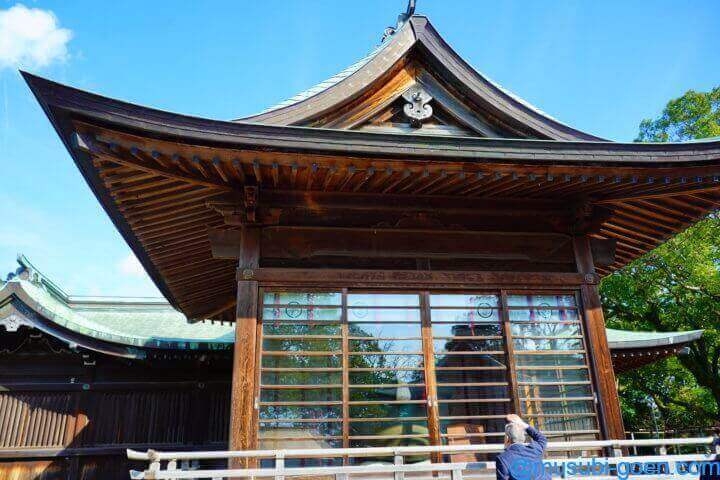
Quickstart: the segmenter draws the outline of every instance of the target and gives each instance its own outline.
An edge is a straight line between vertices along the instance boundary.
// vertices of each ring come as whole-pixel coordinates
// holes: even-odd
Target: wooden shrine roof
[[[437,204],[473,211],[502,203],[547,208],[570,208],[581,204],[607,212],[594,236],[617,240],[616,263],[600,269],[602,275],[616,270],[717,208],[720,197],[720,141],[675,144],[656,144],[520,139],[503,139],[396,134],[217,121],[169,113],[114,100],[25,74],[28,82],[90,186],[163,294],[190,318],[211,318],[234,300],[235,262],[212,257],[207,230],[221,227],[226,221],[213,202],[240,201],[244,185],[258,185],[261,196],[277,197],[273,201],[307,203],[336,200],[379,203],[400,208],[432,209]]]
[[[332,210],[347,217],[347,209],[402,210],[421,214],[442,210],[466,218],[515,208],[552,229],[551,215],[562,217],[565,226],[556,230],[562,235],[591,232],[595,238],[616,241],[615,262],[598,268],[600,275],[615,271],[717,208],[720,198],[720,141],[656,144],[608,142],[566,126],[515,97],[476,72],[447,45],[424,17],[413,16],[372,54],[342,74],[295,99],[259,115],[235,121],[211,120],[151,109],[72,88],[27,73],[23,75],[99,201],[166,298],[190,319],[229,318],[235,298],[236,261],[212,256],[209,233],[226,227],[239,216],[269,223],[282,210],[288,218],[313,208],[316,216]],[[248,200],[248,189],[259,192],[256,199]]]

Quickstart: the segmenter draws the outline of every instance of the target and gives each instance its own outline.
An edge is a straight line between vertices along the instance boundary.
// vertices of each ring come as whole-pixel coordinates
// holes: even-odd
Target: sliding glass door
[[[493,292],[357,291],[344,289],[335,291],[262,291],[262,349],[260,353],[260,383],[258,403],[260,447],[264,449],[397,446],[502,442],[505,414],[516,410],[548,435],[563,440],[598,438],[598,424],[581,319],[574,292],[544,293],[497,291]]]

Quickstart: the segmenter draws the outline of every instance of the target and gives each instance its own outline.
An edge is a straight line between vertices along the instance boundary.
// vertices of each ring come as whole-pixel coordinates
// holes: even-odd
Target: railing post
[[[633,452],[636,457],[638,454],[637,445],[633,445]],[[635,441],[635,436],[634,432],[631,432],[630,434],[631,440]]]
[[[394,456],[394,465],[403,465],[404,463],[404,457],[398,452],[396,452]],[[395,471],[394,474],[394,480],[404,480],[404,472],[400,471]]]
[[[285,468],[285,451],[277,451],[275,458],[275,468],[278,472],[275,476],[275,480],[284,480],[284,476],[279,472],[283,472]]]
[[[161,466],[158,454],[159,453],[154,450],[149,449],[147,453],[148,453],[148,457],[150,461],[150,464],[148,470],[151,472],[155,472],[159,471]]]

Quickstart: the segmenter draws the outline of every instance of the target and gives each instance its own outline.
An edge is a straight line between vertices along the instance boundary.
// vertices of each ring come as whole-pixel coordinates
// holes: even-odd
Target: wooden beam
[[[229,450],[255,450],[257,442],[257,412],[255,408],[256,354],[259,291],[257,279],[247,278],[247,272],[258,268],[260,255],[260,230],[256,227],[243,227],[240,258],[238,263],[239,281],[238,279],[235,339],[232,375]],[[230,461],[230,468],[250,468],[255,467],[256,459],[235,459]]]
[[[596,284],[599,280],[597,274],[565,273],[521,272],[457,271],[378,270],[344,269],[302,269],[280,268],[258,268],[244,273],[262,285],[302,285],[329,286],[365,287],[432,286],[436,288],[472,288],[496,286],[546,288],[575,287],[585,284]]]
[[[600,408],[600,425],[605,439],[625,439],[625,434],[610,350],[608,344],[604,319],[599,292],[597,284],[584,283],[580,288],[583,305],[583,316],[587,338],[587,347],[598,396],[598,404]],[[579,273],[585,275],[595,275],[595,270],[591,247],[590,238],[586,236],[575,237],[573,241],[577,265]]]

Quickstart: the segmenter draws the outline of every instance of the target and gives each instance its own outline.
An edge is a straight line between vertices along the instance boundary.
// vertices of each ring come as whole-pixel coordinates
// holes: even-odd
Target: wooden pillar
[[[239,258],[235,339],[233,359],[229,444],[229,450],[252,450],[257,448],[257,429],[255,399],[257,373],[256,368],[256,355],[258,312],[258,283],[254,278],[254,270],[259,267],[260,247],[260,228],[255,226],[243,227]],[[230,468],[251,468],[256,463],[251,460],[237,460],[230,461]]]
[[[625,434],[611,354],[608,344],[604,317],[598,288],[596,284],[586,282],[581,287],[581,292],[588,351],[598,398],[600,428],[605,439],[624,439]],[[589,236],[577,236],[573,242],[578,272],[588,275],[595,274]]]

